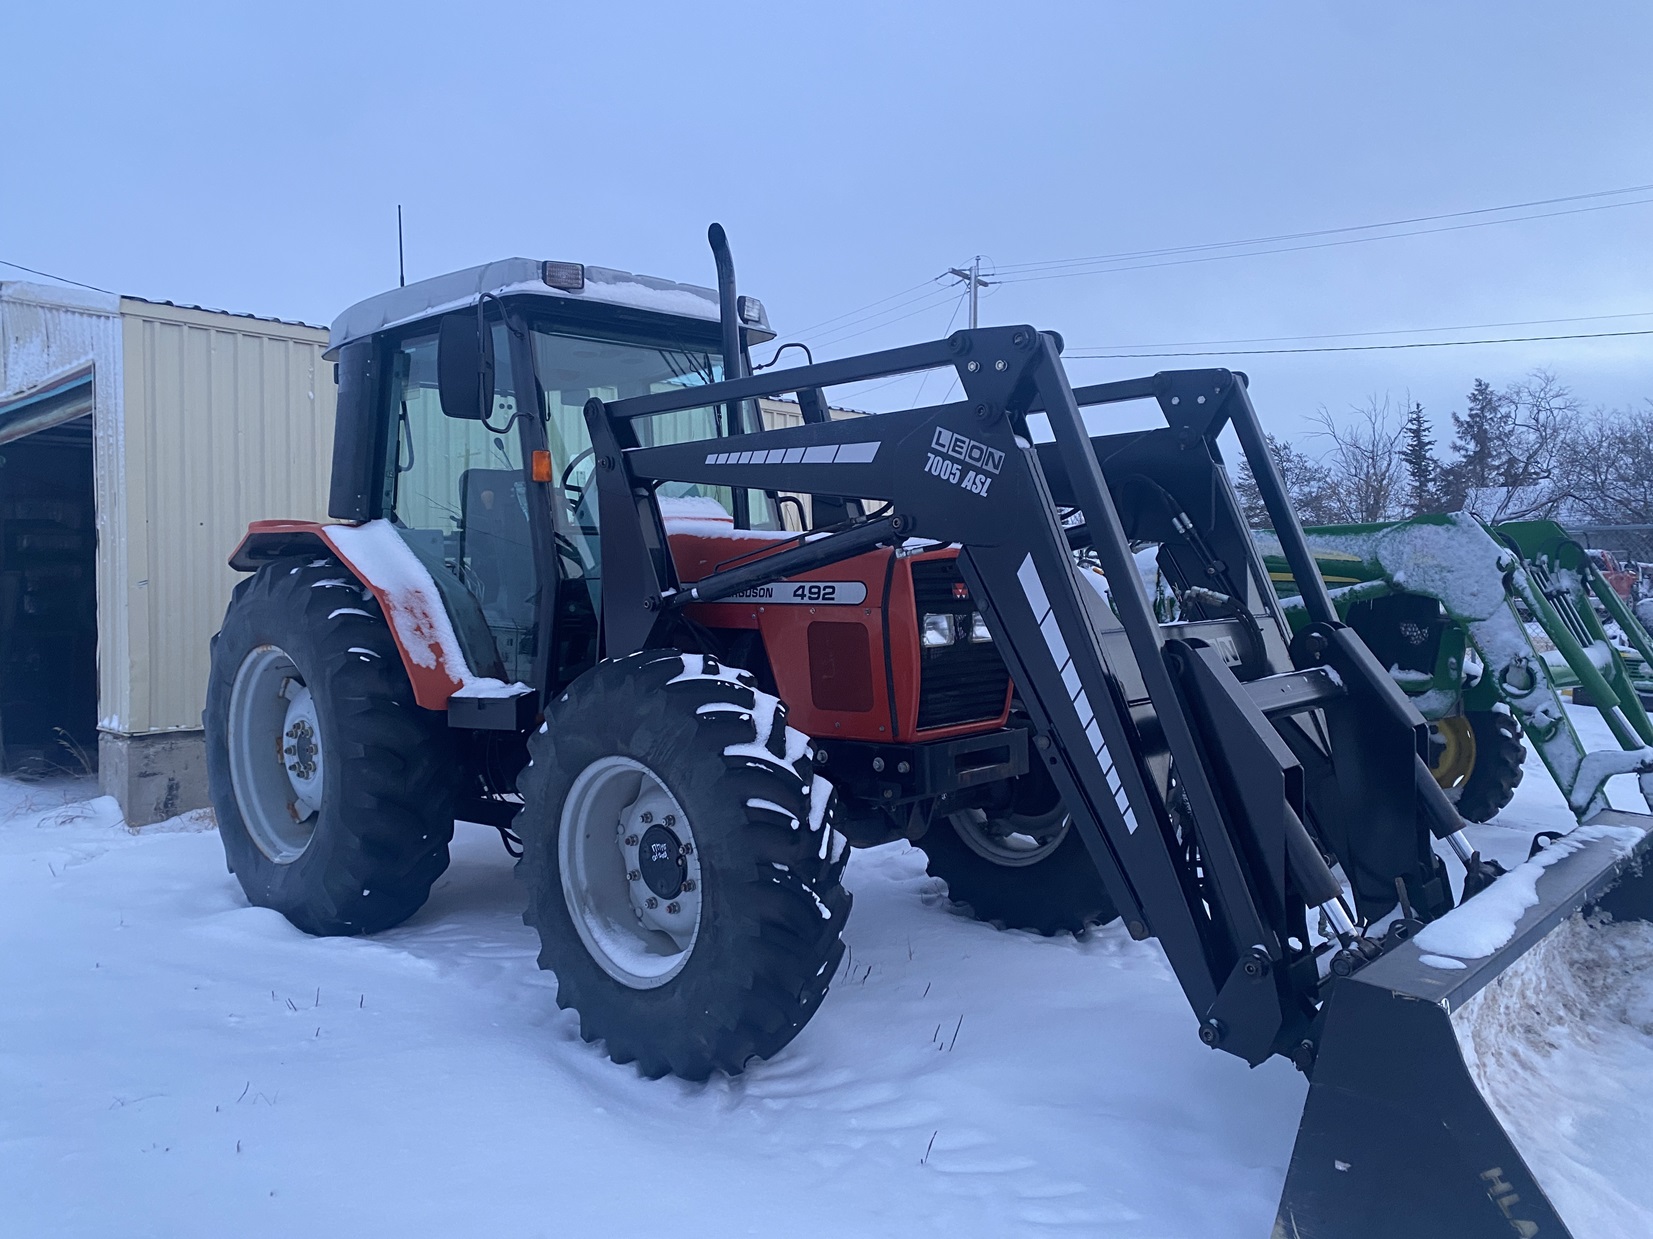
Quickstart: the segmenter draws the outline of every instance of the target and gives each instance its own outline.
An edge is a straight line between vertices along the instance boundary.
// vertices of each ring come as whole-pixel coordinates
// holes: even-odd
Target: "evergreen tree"
[[[1463,487],[1479,487],[1498,485],[1503,482],[1502,468],[1506,454],[1505,442],[1509,432],[1508,401],[1484,379],[1477,378],[1474,382],[1465,413],[1452,413],[1455,433],[1452,446],[1458,458],[1456,465]]]
[[[1405,414],[1404,431],[1404,446],[1401,453],[1407,478],[1407,503],[1412,516],[1440,510],[1439,480],[1440,466],[1435,454],[1435,441],[1421,403],[1413,402]]]

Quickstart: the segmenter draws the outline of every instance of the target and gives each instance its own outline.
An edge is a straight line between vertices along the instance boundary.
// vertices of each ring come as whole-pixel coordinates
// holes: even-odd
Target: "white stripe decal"
[[[1041,632],[1049,648],[1094,754],[1101,765],[1106,782],[1124,819],[1128,832],[1134,834],[1137,822],[1094,713],[1061,633],[1047,595],[1029,553],[1018,568],[1017,575]]]
[[[826,445],[708,454],[703,462],[708,465],[741,464],[770,464],[793,463],[827,464],[870,463],[875,459],[881,446],[880,442],[863,442],[838,445]]]
[[[1040,623],[1051,610],[1049,601],[1029,554],[1018,569],[1018,579],[1030,604],[1036,623]]]
[[[1054,612],[1048,613],[1039,628],[1058,667],[1069,660],[1069,653],[1059,628]]]
[[[1061,673],[1064,684],[1068,691],[1070,699],[1076,699],[1082,692],[1081,682],[1076,668],[1070,658],[1063,667]]]

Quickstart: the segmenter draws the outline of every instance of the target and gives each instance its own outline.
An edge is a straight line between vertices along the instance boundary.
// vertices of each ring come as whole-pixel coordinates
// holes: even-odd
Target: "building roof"
[[[301,320],[291,320],[245,312],[232,311],[189,303],[181,303],[168,300],[159,300],[123,294],[122,300],[133,301],[141,303],[222,315],[255,321],[302,327],[314,330],[327,330],[326,327]]]
[[[713,322],[719,321],[718,294],[711,289],[598,266],[585,265],[583,287],[577,290],[554,289],[543,280],[544,264],[538,260],[517,257],[503,259],[409,284],[360,301],[336,317],[331,328],[329,355],[343,345],[410,322],[474,305],[484,296],[529,295],[593,301]],[[748,328],[750,337],[757,341],[773,338],[766,321]]]
[[[153,299],[126,294],[112,294],[80,287],[15,280],[0,282],[0,300],[37,303],[57,307],[112,314],[120,313],[120,303],[126,301],[227,316],[241,319],[322,330],[327,328],[301,321],[214,308],[195,304]]]

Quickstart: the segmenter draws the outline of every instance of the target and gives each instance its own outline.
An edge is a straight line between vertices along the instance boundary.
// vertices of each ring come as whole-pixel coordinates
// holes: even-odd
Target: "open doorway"
[[[57,769],[89,774],[95,767],[97,748],[97,643],[96,544],[91,415],[0,444],[0,756],[7,772],[44,773]]]

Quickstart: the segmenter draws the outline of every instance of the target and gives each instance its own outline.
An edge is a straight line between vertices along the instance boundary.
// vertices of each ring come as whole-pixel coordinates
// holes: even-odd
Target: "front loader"
[[[1647,817],[1603,811],[1511,873],[1478,857],[1428,768],[1425,722],[1334,609],[1267,450],[1242,374],[1191,370],[1072,389],[1055,335],[1024,326],[972,329],[926,344],[749,376],[740,325],[755,326],[722,252],[721,341],[655,358],[616,355],[621,336],[667,347],[657,314],[683,298],[631,296],[622,314],[547,298],[532,281],[573,280],[560,263],[489,290],[486,276],[346,315],[343,366],[334,514],[354,524],[258,526],[234,561],[254,570],[218,635],[207,721],[216,802],[229,856],[249,895],[317,932],[360,932],[408,914],[422,899],[442,825],[510,803],[542,959],[589,1037],[652,1074],[731,1070],[781,1049],[825,997],[848,904],[835,821],[884,821],[923,843],[962,802],[1005,824],[981,838],[1045,851],[1036,864],[1092,877],[1133,938],[1156,937],[1191,1005],[1190,1033],[1253,1066],[1281,1054],[1309,1075],[1310,1093],[1275,1227],[1279,1237],[1569,1235],[1540,1178],[1548,1164],[1501,1121],[1460,1047],[1461,1022],[1512,968],[1529,967],[1579,918],[1647,919]],[[902,659],[958,645],[960,632],[1004,666],[999,712],[934,742],[900,712]],[[431,368],[443,418],[486,430],[464,441],[501,465],[461,490],[459,543],[444,545],[409,520],[432,443],[408,430],[423,413],[407,395]],[[1310,620],[1293,634],[1239,509],[1215,440],[1228,425],[1239,434]],[[826,416],[832,387],[935,370],[957,377],[963,399],[856,420]],[[1180,621],[1160,623],[1132,553],[1150,544],[1182,607]],[[778,528],[765,496],[813,495],[818,527],[794,538]],[[1158,406],[1163,428],[1106,434],[1113,408],[1134,400]],[[517,557],[466,554],[479,529],[505,538],[502,514],[521,514]],[[755,402],[791,393],[806,424],[762,430]],[[886,739],[837,740],[852,716]],[[538,570],[527,610],[509,573]],[[958,705],[968,686],[952,680],[936,700]],[[1080,559],[1106,574],[1106,602]],[[347,406],[378,411],[347,426]]]

